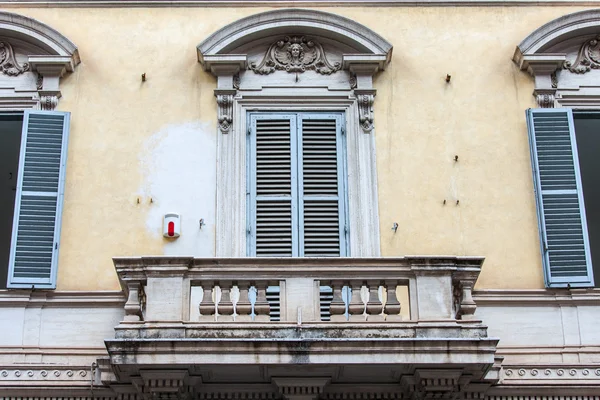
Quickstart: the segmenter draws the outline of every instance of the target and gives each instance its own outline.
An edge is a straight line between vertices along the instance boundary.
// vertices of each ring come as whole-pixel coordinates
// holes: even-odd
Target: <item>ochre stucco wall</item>
[[[480,255],[487,257],[477,288],[543,288],[524,110],[533,106],[533,80],[510,61],[516,45],[533,30],[556,17],[580,10],[578,7],[464,7],[326,8],[322,10],[349,17],[376,31],[394,45],[393,60],[388,69],[376,77],[375,115],[382,255],[437,254]],[[244,16],[266,10],[259,8],[12,8],[8,11],[33,17],[61,32],[79,47],[82,63],[75,72],[62,80],[63,97],[58,109],[72,112],[72,119],[58,281],[58,290],[119,289],[111,256],[171,254],[214,256],[215,175],[216,167],[216,105],[213,93],[215,78],[202,70],[196,59],[196,45],[216,30]],[[167,242],[161,235],[161,215],[168,211],[182,212],[184,235],[177,242]],[[208,223],[201,231],[196,224],[201,217]],[[443,81],[447,73],[453,75],[450,85]],[[391,229],[393,222],[400,224],[396,234]],[[139,76],[145,72],[148,80],[142,84]]]

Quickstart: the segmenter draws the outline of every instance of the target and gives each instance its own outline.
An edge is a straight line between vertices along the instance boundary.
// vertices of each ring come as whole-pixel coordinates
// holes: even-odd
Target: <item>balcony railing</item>
[[[329,323],[350,323],[354,322],[385,323],[432,320],[474,320],[475,306],[471,293],[484,259],[476,257],[414,257],[397,258],[241,258],[229,259],[178,257],[149,257],[115,258],[114,262],[121,284],[127,295],[124,323],[144,321],[194,323],[274,324],[276,319],[286,323],[318,323],[330,318]],[[280,308],[278,318],[273,317],[272,308]],[[396,293],[403,293],[406,300],[400,302]],[[322,294],[329,290],[329,296]]]

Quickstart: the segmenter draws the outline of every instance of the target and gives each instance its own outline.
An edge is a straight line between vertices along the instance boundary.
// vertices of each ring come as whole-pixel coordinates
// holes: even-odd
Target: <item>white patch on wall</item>
[[[163,250],[165,255],[191,255],[201,257],[214,257],[216,176],[216,133],[208,124],[194,122],[166,126],[147,140],[140,159],[144,183],[140,189],[141,203],[150,209],[146,222],[147,231],[164,243]],[[181,215],[181,236],[176,239],[162,239],[163,218],[166,213],[176,213]],[[202,218],[205,224],[200,230],[199,222]]]

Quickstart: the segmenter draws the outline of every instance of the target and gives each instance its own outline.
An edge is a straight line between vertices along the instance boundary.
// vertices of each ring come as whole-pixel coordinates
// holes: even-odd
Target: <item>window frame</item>
[[[583,189],[580,173],[580,168],[573,116],[574,109],[565,107],[566,108],[531,108],[527,110],[526,117],[528,129],[529,147],[533,177],[537,219],[545,287],[550,288],[579,287],[594,287],[594,277],[590,249]],[[583,248],[585,253],[587,274],[587,280],[574,280],[583,275],[574,275],[570,277],[559,277],[553,278],[551,273],[552,267],[547,247],[547,219],[545,215],[537,146],[537,134],[534,127],[534,114],[553,113],[565,113],[568,124],[571,152],[573,160],[574,174],[577,195],[580,211],[580,222],[583,235]],[[553,193],[567,194],[565,190],[549,190]]]
[[[64,198],[66,171],[66,167],[68,152],[68,144],[70,129],[70,112],[27,109],[23,111],[23,123],[17,176],[18,177],[13,216],[13,220],[9,261],[7,275],[7,281],[6,285],[7,289],[24,288],[55,289],[57,284],[58,264],[58,259],[60,248],[60,241],[62,225],[62,213],[64,202]],[[59,164],[56,211],[54,225],[53,239],[54,237],[52,256],[50,268],[50,277],[44,281],[34,278],[19,282],[15,282],[14,273],[14,261],[16,249],[16,237],[17,239],[21,204],[21,199],[23,195],[23,175],[25,160],[26,146],[29,123],[29,118],[31,114],[59,115],[63,117],[63,132],[61,140],[61,153]]]
[[[301,128],[303,120],[329,118],[336,120],[336,129],[340,139],[336,146],[336,154],[338,177],[338,200],[340,244],[340,257],[350,257],[350,241],[348,223],[348,200],[346,136],[344,132],[345,121],[343,112],[337,111],[321,111],[313,112],[299,111],[293,112],[289,111],[249,111],[247,116],[248,128],[246,156],[247,214],[247,256],[256,257],[256,245],[253,241],[256,230],[255,199],[251,194],[256,185],[256,170],[251,162],[255,159],[256,143],[252,141],[252,132],[256,133],[256,120],[265,119],[290,118],[292,167],[291,182],[295,181],[296,190],[292,190],[291,199],[292,203],[292,242],[293,246],[292,253],[294,257],[307,257],[303,251],[303,234],[304,230],[303,219],[303,210],[300,204],[303,180],[302,176],[303,172],[299,165],[299,160],[302,153]]]
[[[337,93],[311,93],[300,96],[282,95],[282,91],[276,89],[274,93],[269,90],[263,90],[260,95],[239,93],[233,100],[233,126],[228,134],[218,133],[217,150],[217,183],[216,257],[247,257],[247,204],[248,188],[246,180],[247,170],[247,149],[248,113],[253,111],[260,112],[334,112],[343,114],[343,127],[346,136],[347,202],[349,253],[354,257],[380,257],[380,239],[375,142],[374,132],[366,133],[359,126],[359,116],[357,101],[351,91],[341,91]]]

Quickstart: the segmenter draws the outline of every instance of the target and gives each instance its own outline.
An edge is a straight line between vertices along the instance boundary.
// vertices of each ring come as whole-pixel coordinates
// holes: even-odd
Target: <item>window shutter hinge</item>
[[[251,235],[252,232],[250,227],[249,226],[246,230],[247,235]]]
[[[247,131],[247,135],[250,136],[252,131],[250,127],[249,127]]]
[[[57,244],[56,242],[54,247],[56,251],[58,248],[58,243]]]
[[[341,127],[341,134],[344,135],[345,135],[346,132],[345,127]]]
[[[348,235],[349,231],[349,229],[347,225],[345,225],[344,228],[344,234],[347,235]]]

